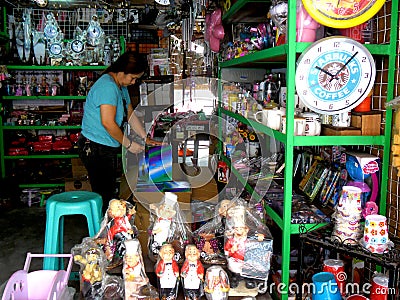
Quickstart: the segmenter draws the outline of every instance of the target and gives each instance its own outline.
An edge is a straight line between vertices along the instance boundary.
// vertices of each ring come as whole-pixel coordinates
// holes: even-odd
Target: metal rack
[[[383,254],[378,254],[372,253],[360,245],[351,245],[345,240],[342,241],[338,238],[332,239],[332,226],[329,225],[310,232],[305,226],[300,226],[301,233],[299,236],[298,259],[297,279],[298,287],[302,287],[304,283],[310,280],[312,274],[321,271],[324,259],[331,258],[337,258],[332,256],[341,254],[349,257],[358,259],[364,262],[364,278],[370,281],[378,268],[383,273],[388,273],[389,277],[389,287],[396,293],[388,293],[388,299],[400,299],[400,244],[398,238],[392,238],[395,245],[391,250]],[[305,268],[305,253],[313,253],[314,261]],[[305,298],[302,294],[302,288],[298,289],[297,299]]]

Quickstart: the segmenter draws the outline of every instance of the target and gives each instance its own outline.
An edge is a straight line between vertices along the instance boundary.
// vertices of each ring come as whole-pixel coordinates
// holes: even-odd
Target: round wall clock
[[[59,28],[57,22],[54,17],[53,13],[49,13],[47,16],[46,25],[45,23],[44,31],[44,35],[47,39],[51,40],[56,39],[59,34]]]
[[[297,61],[297,66],[295,80],[297,94],[303,103],[312,110],[321,113],[330,115],[350,110],[359,104],[366,98],[373,87],[376,74],[375,64],[372,56],[366,47],[352,39],[340,36],[332,36],[318,41],[309,46],[300,56]]]
[[[70,46],[72,51],[76,53],[81,53],[84,49],[84,45],[83,41],[79,40],[76,39],[71,42],[71,46]]]
[[[62,46],[60,43],[53,43],[49,45],[49,53],[51,57],[57,57],[61,56],[63,47]]]
[[[333,28],[350,28],[361,24],[367,21],[375,15],[382,7],[386,0],[339,0],[335,1],[327,0],[302,0],[304,6],[311,17],[321,24]]]

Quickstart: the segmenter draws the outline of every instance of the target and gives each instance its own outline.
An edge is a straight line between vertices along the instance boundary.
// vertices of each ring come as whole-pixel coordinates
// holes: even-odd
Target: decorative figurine
[[[155,267],[155,271],[158,278],[159,294],[161,300],[175,300],[177,296],[178,288],[179,284],[179,268],[177,263],[174,259],[175,251],[171,244],[164,244],[161,248],[159,252],[159,259]]]
[[[204,279],[204,268],[200,260],[200,252],[195,245],[191,244],[186,246],[185,253],[186,259],[181,269],[181,273],[180,273],[183,283],[183,285],[185,300],[199,300],[203,293],[202,283]]]
[[[132,238],[136,235],[137,231],[133,224],[134,218],[133,218],[136,212],[132,204],[124,200],[114,199],[109,202],[106,216],[103,221],[100,231],[96,236],[96,243],[103,245],[103,250],[109,262],[108,269],[111,269],[122,264],[123,257],[125,252],[124,241]]]
[[[204,289],[207,300],[228,300],[228,293],[230,289],[229,281],[228,276],[222,267],[218,266],[212,266],[207,269],[205,277],[205,285]]]
[[[232,277],[230,284],[232,288],[236,288],[239,284],[240,280],[245,279],[246,288],[252,289],[257,287],[257,280],[263,280],[265,285],[268,277],[270,265],[270,260],[272,252],[272,239],[269,230],[260,220],[257,216],[253,215],[251,211],[246,206],[238,205],[228,209],[227,214],[227,221],[225,235],[225,243],[224,248],[228,263],[228,268],[232,273]]]
[[[194,241],[196,246],[201,252],[201,258],[202,263],[211,264],[226,264],[226,261],[224,253],[224,240],[226,217],[226,213],[227,209],[231,206],[233,202],[227,199],[223,199],[225,200],[221,200],[217,206],[217,210],[218,214],[211,220],[203,225],[194,232],[193,231]]]
[[[127,240],[124,242],[126,250],[125,252],[123,268],[122,272],[123,274],[125,290],[125,300],[132,299],[143,299],[140,296],[140,291],[141,287],[149,283],[149,280],[145,272],[141,250],[139,241],[136,238],[131,240]]]
[[[161,246],[165,243],[169,243],[173,245],[175,251],[175,255],[174,259],[180,264],[183,263],[184,257],[184,251],[185,247],[189,242],[191,238],[191,232],[178,205],[176,194],[169,192],[165,192],[165,195],[159,204],[150,204],[151,218],[150,220],[151,224],[149,228],[149,242],[148,246],[149,252],[149,258],[153,261],[157,261]]]
[[[73,253],[74,261],[80,265],[81,285],[81,289],[82,295],[84,299],[102,299],[104,291],[104,280],[106,260],[104,253],[96,244],[91,238],[84,238],[81,245],[74,246],[71,250],[72,255]]]

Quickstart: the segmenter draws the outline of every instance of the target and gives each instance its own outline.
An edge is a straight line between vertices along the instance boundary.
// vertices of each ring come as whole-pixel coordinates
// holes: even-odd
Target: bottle
[[[33,41],[33,35],[31,32],[30,37],[30,47],[29,58],[28,63],[34,66],[37,65],[38,65],[35,54],[34,50]]]

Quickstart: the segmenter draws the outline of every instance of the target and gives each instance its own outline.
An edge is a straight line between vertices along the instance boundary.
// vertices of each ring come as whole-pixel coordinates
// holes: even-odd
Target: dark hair
[[[126,51],[128,52],[123,53],[120,57],[105,70],[104,73],[113,72],[117,73],[122,72],[126,74],[138,74],[144,72],[146,72],[147,68],[147,61],[146,57],[140,54],[130,51]]]

